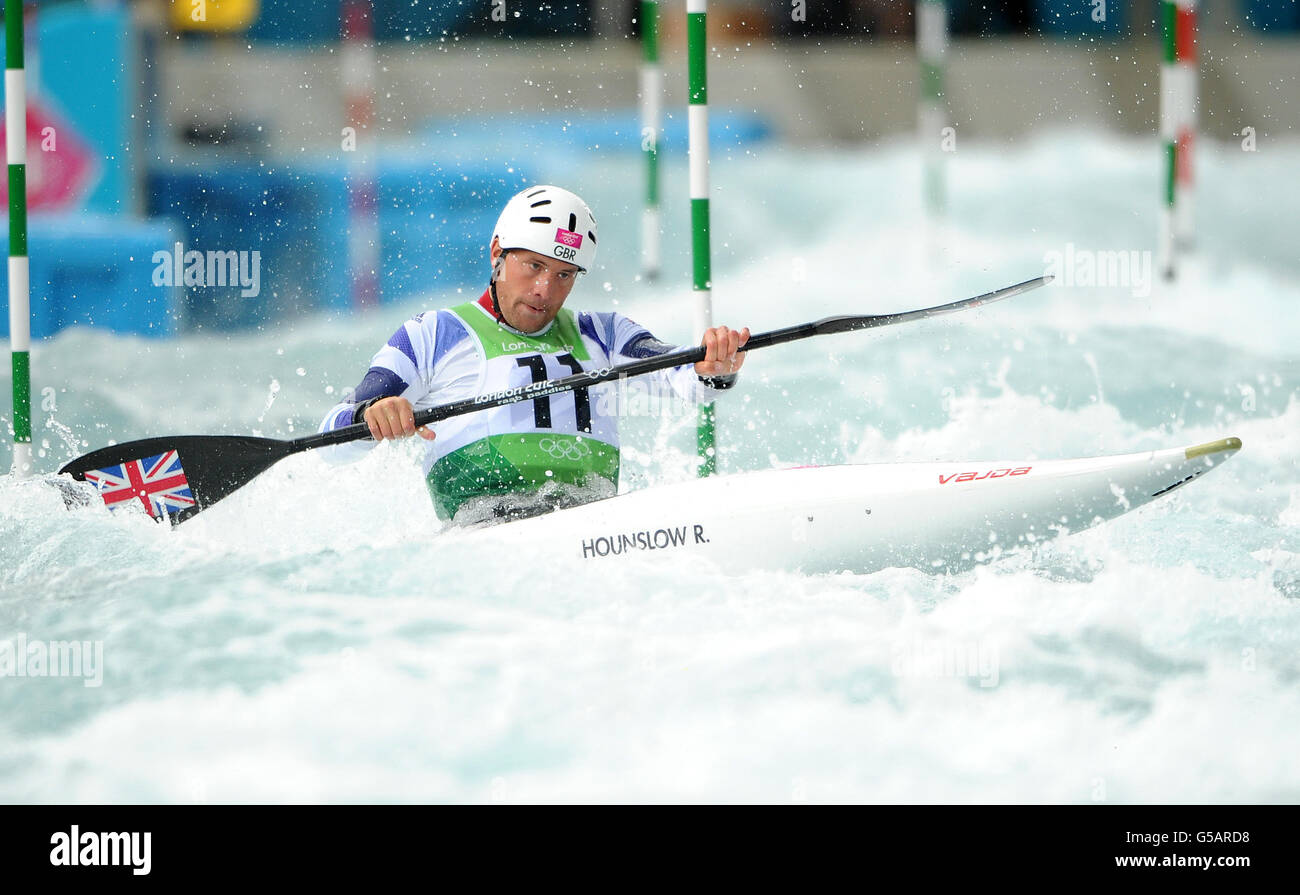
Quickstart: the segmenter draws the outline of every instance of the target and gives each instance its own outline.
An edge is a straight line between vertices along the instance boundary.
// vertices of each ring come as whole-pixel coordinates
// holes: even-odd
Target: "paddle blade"
[[[110,509],[131,505],[140,506],[156,519],[166,518],[175,525],[209,507],[246,483],[283,457],[296,452],[290,443],[274,439],[242,436],[181,436],[143,439],[93,451],[66,464],[59,472],[94,485]]]

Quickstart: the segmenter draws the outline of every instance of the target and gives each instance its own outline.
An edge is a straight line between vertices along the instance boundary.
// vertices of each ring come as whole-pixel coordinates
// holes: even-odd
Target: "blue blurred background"
[[[27,39],[31,120],[55,128],[57,147],[29,150],[30,237],[33,337],[43,338],[73,324],[162,337],[182,331],[258,327],[308,312],[351,313],[356,303],[349,269],[350,183],[374,183],[379,303],[479,287],[485,275],[483,252],[491,222],[507,197],[527,183],[569,172],[579,159],[641,150],[635,86],[640,27],[637,3],[506,3],[504,17],[493,17],[497,4],[384,0],[362,5],[376,44],[370,58],[374,122],[361,129],[373,150],[362,167],[338,138],[349,119],[342,3],[337,0],[209,0],[204,21],[194,21],[188,2],[50,2],[29,4]],[[861,143],[906,136],[914,126],[913,3],[864,0],[810,4],[802,21],[790,17],[787,2],[712,2],[710,33],[734,52],[714,65],[713,151],[747,152],[772,139],[786,144]],[[1095,76],[1105,67],[1110,94],[1095,110],[1076,103],[1061,120],[1154,135],[1154,73],[1159,61],[1158,3],[1052,0],[992,3],[956,0],[948,4],[954,44],[951,103],[966,105],[966,133],[1008,139],[1043,122],[1042,104],[1031,90],[1069,96],[1071,84],[1052,84],[1055,61],[1073,59]],[[1231,43],[1244,67],[1271,49],[1271,59],[1297,59],[1300,5],[1291,0],[1210,0],[1199,5],[1204,39]],[[247,298],[235,287],[154,285],[155,252],[189,250],[260,252],[261,290]],[[667,87],[661,153],[679,160],[685,153],[683,14],[666,3],[661,28]],[[1206,101],[1248,106],[1236,66],[1204,71]],[[800,61],[831,55],[825,71],[799,67],[800,96],[779,89]],[[747,84],[739,58],[772,74],[761,88]],[[1212,137],[1236,134],[1211,114],[1202,118]],[[640,184],[627,184],[626,211],[636,213]],[[1013,82],[1020,99],[1002,98]]]

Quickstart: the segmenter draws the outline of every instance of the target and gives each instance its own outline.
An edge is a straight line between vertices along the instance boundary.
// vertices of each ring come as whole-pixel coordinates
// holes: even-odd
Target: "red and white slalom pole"
[[[346,125],[355,129],[356,149],[348,154],[349,250],[352,302],[354,308],[367,308],[379,304],[380,234],[379,230],[374,115],[375,54],[373,36],[374,0],[346,0],[343,10],[342,75],[345,104]]]
[[[1176,273],[1178,255],[1192,244],[1194,236],[1193,189],[1193,159],[1192,150],[1196,125],[1197,85],[1196,56],[1196,0],[1162,0],[1164,52],[1161,76],[1160,126],[1165,159],[1164,200],[1160,231],[1161,269],[1166,279],[1172,279]]]

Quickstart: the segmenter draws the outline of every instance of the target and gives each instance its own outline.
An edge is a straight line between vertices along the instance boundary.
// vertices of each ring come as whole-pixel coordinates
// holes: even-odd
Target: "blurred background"
[[[436,303],[485,281],[484,243],[504,199],[529,182],[558,181],[586,195],[607,234],[599,279],[618,285],[638,277],[638,223],[643,193],[638,88],[642,22],[638,2],[486,0],[205,0],[102,2],[26,3],[29,91],[29,188],[33,336],[39,340],[77,323],[148,336],[261,326],[309,313],[346,314],[363,307],[420,298]],[[921,82],[915,42],[916,3],[881,0],[726,0],[709,4],[712,166],[762,153],[854,149],[915,139]],[[1161,33],[1159,3],[1092,0],[951,1],[942,115],[961,139],[1008,144],[1057,126],[1151,139],[1156,164]],[[1200,134],[1210,141],[1238,141],[1245,123],[1265,137],[1293,133],[1300,122],[1300,6],[1293,0],[1207,0],[1199,5]],[[661,5],[663,273],[674,284],[690,280],[685,155],[686,60],[684,2]],[[155,252],[259,251],[261,289],[154,284]],[[724,269],[736,247],[716,232],[714,252]],[[370,270],[357,275],[348,259],[368,258]],[[859,196],[867,208],[882,197]]]

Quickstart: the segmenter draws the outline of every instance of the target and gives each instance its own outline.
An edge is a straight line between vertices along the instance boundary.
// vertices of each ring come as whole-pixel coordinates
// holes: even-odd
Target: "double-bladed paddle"
[[[244,485],[278,461],[293,454],[320,447],[371,438],[367,424],[357,423],[338,429],[288,440],[259,437],[209,435],[154,437],[106,447],[78,457],[61,468],[59,472],[96,485],[110,507],[138,502],[155,518],[167,516],[176,524],[204,510]],[[666,354],[469,398],[418,411],[413,416],[417,427],[460,415],[584,388],[614,380],[698,362],[705,358],[706,348],[698,346]],[[971,298],[929,308],[884,315],[836,316],[750,336],[742,352],[820,335],[849,332],[903,323],[973,308],[1035,289],[1051,280],[1044,276]],[[186,484],[192,497],[179,495]]]

